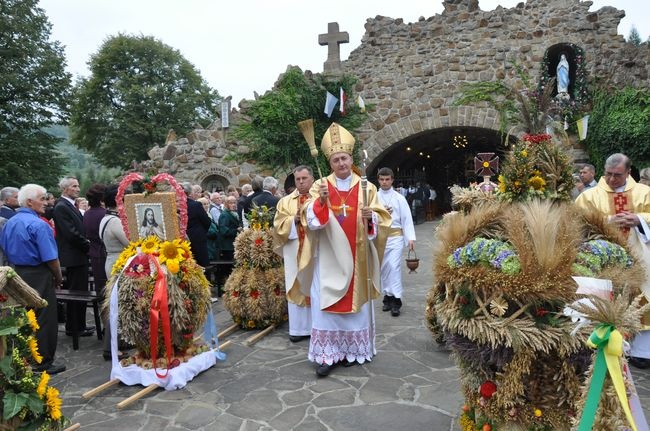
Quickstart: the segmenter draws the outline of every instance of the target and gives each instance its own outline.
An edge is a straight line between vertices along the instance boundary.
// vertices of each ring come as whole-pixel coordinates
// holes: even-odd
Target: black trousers
[[[46,367],[52,363],[54,359],[57,346],[58,336],[57,302],[54,290],[54,280],[53,275],[46,264],[42,264],[38,266],[16,266],[15,271],[29,286],[36,290],[41,297],[46,300],[48,304],[46,307],[34,310],[40,328],[36,333],[36,337],[39,352],[44,359],[40,365]]]
[[[72,266],[66,266],[66,276],[64,284],[64,289],[88,291],[88,283],[89,279],[88,274],[88,265]],[[71,332],[73,327],[71,322],[76,322],[76,326],[80,332],[86,329],[86,303],[76,302],[69,302],[66,307],[66,331]]]

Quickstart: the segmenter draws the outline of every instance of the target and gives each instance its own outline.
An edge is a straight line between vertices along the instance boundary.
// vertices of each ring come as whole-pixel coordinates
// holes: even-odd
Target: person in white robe
[[[393,171],[389,168],[384,167],[379,170],[377,176],[380,187],[378,194],[379,200],[390,214],[392,221],[389,232],[381,268],[381,283],[384,296],[382,311],[391,311],[391,315],[395,317],[399,316],[401,312],[403,292],[402,275],[401,271],[402,263],[402,254],[405,246],[413,252],[416,239],[414,226],[409,206],[405,198],[392,188],[394,177]]]
[[[588,189],[579,195],[576,201],[576,205],[588,211],[602,213],[608,222],[617,226],[628,240],[629,245],[646,269],[646,274],[650,274],[650,187],[636,182],[630,175],[631,169],[631,161],[626,155],[619,153],[614,153],[606,159],[604,167],[604,174],[596,186]],[[650,368],[650,313],[646,313],[643,320],[644,329],[634,338],[629,355],[631,364],[638,368]],[[646,299],[650,301],[650,276],[641,287]]]

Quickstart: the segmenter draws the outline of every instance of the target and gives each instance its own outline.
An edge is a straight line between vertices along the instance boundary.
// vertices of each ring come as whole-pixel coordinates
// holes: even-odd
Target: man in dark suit
[[[205,268],[209,265],[209,256],[207,238],[207,233],[210,227],[211,221],[209,216],[200,202],[190,198],[192,191],[192,186],[188,183],[184,183],[183,185],[187,198],[187,214],[188,218],[187,225],[187,236],[189,240],[193,256],[198,264]]]
[[[275,210],[277,204],[279,199],[275,194],[277,190],[278,185],[278,181],[273,177],[269,176],[264,178],[263,183],[263,189],[262,193],[252,199],[252,206],[260,207],[265,206],[270,210]]]
[[[263,179],[261,176],[257,176],[252,180],[251,185],[254,192],[250,195],[249,195],[243,206],[242,217],[249,213],[251,208],[253,204],[253,200],[258,196],[263,193]]]
[[[59,183],[61,198],[56,202],[53,212],[53,217],[55,224],[55,236],[61,266],[65,268],[66,277],[64,289],[88,291],[88,254],[90,242],[86,236],[81,214],[74,204],[80,193],[79,182],[75,177],[65,177]],[[95,328],[86,326],[86,303],[69,303],[67,307],[66,320],[66,335],[72,335],[73,328],[77,328],[80,336],[90,336]]]

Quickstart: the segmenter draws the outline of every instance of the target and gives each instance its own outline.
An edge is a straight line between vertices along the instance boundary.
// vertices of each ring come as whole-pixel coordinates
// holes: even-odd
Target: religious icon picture
[[[157,236],[161,241],[168,240],[172,240],[179,236],[179,224],[176,212],[175,193],[154,193],[152,194],[134,194],[126,195],[124,200],[128,223],[130,241],[133,241],[151,236]]]
[[[138,238],[145,238],[149,236],[155,236],[164,241],[166,238],[164,226],[164,218],[161,204],[152,204],[144,203],[142,204],[136,204],[136,209],[139,231]]]

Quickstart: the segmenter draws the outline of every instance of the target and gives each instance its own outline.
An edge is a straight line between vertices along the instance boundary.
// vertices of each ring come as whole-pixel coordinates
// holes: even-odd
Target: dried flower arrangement
[[[548,135],[526,135],[508,156],[500,176],[495,200],[461,191],[462,211],[447,216],[437,230],[438,248],[435,254],[434,269],[437,283],[427,297],[426,320],[437,341],[447,343],[461,371],[461,383],[466,402],[460,420],[462,430],[568,430],[580,420],[593,370],[594,352],[585,344],[589,334],[603,323],[614,325],[621,333],[631,337],[640,330],[640,310],[636,298],[645,279],[645,271],[634,257],[619,231],[604,222],[598,214],[586,214],[569,202],[569,187],[572,183],[568,158]],[[587,276],[613,280],[615,302],[605,306],[636,317],[622,321],[603,320],[615,313],[586,313],[593,322],[572,333],[576,325],[562,312],[579,297],[572,276]],[[625,415],[617,401],[611,381],[607,379],[603,392],[603,400],[595,418],[594,430],[622,429],[611,424],[625,424]]]
[[[273,251],[272,222],[273,216],[272,212],[264,206],[252,210],[249,217],[250,228],[240,233],[234,241],[234,253],[235,267],[224,286],[224,306],[230,313],[234,321],[245,329],[261,329],[287,320],[287,307],[282,258]]]

